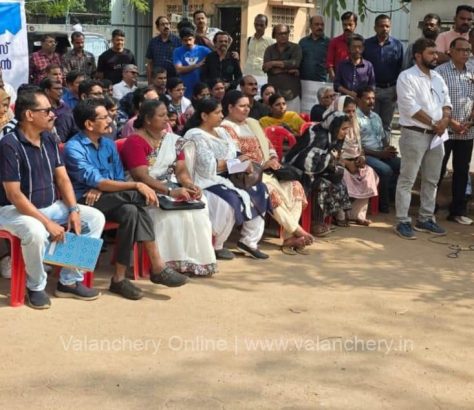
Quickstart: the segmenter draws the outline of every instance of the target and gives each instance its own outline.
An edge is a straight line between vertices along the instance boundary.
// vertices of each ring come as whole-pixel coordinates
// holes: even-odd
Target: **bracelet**
[[[80,213],[80,209],[78,205],[77,204],[75,205],[70,207],[69,206],[68,211],[70,215],[73,211],[74,212]]]

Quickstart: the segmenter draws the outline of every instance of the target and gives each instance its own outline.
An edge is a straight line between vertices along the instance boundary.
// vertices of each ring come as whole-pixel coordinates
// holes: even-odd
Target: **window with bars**
[[[274,6],[272,9],[272,28],[278,24],[284,24],[288,26],[290,30],[290,35],[289,39],[293,41],[294,25],[296,14],[297,9],[292,7],[278,7]]]

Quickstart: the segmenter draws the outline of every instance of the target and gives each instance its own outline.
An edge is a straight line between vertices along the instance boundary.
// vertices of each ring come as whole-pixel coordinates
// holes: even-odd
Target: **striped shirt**
[[[55,169],[64,165],[57,145],[51,135],[43,135],[41,139],[41,143],[39,147],[35,146],[29,142],[18,127],[14,131],[6,135],[0,142],[0,182],[2,183],[0,187],[0,206],[11,204],[7,197],[3,186],[3,182],[20,182],[20,189],[30,202],[38,208],[44,208],[49,206],[55,202],[57,198],[54,177]]]
[[[471,115],[474,108],[474,72],[465,68],[460,72],[451,61],[449,61],[437,67],[436,70],[443,78],[448,88],[452,106],[452,118],[461,123],[470,121]],[[450,139],[463,140],[467,140],[474,139],[474,127],[470,127],[466,134],[456,134],[450,127],[448,131]]]

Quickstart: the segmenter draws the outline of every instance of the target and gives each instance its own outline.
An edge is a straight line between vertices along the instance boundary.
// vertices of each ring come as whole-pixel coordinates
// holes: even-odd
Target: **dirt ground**
[[[98,301],[89,302],[53,298],[51,310],[35,311],[27,307],[15,308],[8,307],[9,280],[0,279],[0,356],[0,407],[6,409],[67,409],[71,408],[134,409],[143,408],[170,409],[366,409],[370,408],[425,409],[472,409],[474,405],[473,326],[473,272],[474,252],[462,251],[457,258],[448,258],[448,245],[430,242],[428,235],[418,234],[418,241],[401,240],[392,231],[393,215],[378,215],[370,228],[357,227],[339,228],[332,236],[317,241],[309,256],[286,256],[277,249],[278,239],[271,236],[265,238],[262,248],[272,256],[268,261],[257,261],[242,257],[220,264],[220,272],[210,279],[193,279],[184,287],[175,290],[155,285],[145,279],[139,281],[147,295],[140,301],[126,301],[107,292],[110,267],[107,254],[102,256],[96,284],[104,293]],[[443,222],[450,234],[438,242],[474,246],[474,228]],[[51,293],[55,284],[52,279],[47,287]]]

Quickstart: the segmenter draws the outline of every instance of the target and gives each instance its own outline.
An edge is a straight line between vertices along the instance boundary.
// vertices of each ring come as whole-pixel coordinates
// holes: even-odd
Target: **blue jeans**
[[[47,277],[43,264],[43,257],[48,241],[49,233],[41,222],[36,218],[19,213],[14,205],[0,206],[0,228],[8,231],[21,239],[22,251],[27,274],[27,289],[35,291],[45,290]],[[87,206],[79,205],[82,229],[85,236],[90,236],[96,238],[100,238],[105,222],[105,217],[101,212],[93,208]],[[48,207],[38,210],[51,220],[61,225],[67,224],[69,214],[67,206],[61,201],[57,201]],[[70,269],[62,268],[60,274],[60,282],[65,285],[70,285],[83,280],[83,273],[76,269]]]
[[[400,158],[396,157],[387,159],[381,159],[367,155],[366,158],[366,163],[373,168],[379,177],[379,205],[381,210],[388,210],[389,207],[390,197],[394,197],[398,175],[400,171]]]

